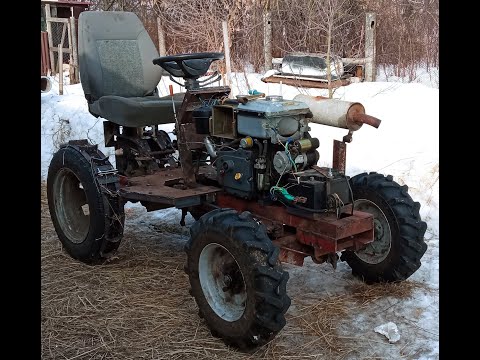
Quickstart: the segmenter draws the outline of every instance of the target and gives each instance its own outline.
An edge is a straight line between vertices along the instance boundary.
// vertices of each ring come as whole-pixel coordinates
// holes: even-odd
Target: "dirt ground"
[[[41,313],[42,359],[402,359],[438,359],[438,289],[428,286],[428,274],[416,276],[400,284],[383,284],[368,286],[353,278],[347,265],[340,262],[336,272],[327,264],[317,265],[308,260],[303,268],[285,265],[290,274],[287,290],[292,300],[292,305],[286,315],[287,324],[274,340],[249,355],[229,348],[210,334],[203,320],[198,316],[195,302],[188,293],[189,283],[183,269],[185,258],[183,246],[188,237],[188,227],[194,220],[188,216],[187,226],[182,228],[179,224],[180,214],[156,212],[148,213],[139,206],[126,208],[125,235],[116,257],[108,263],[100,266],[89,266],[73,260],[63,250],[51,223],[44,188],[42,183],[41,290],[42,294]],[[388,321],[396,322],[402,338],[396,343],[390,344],[384,336],[374,332],[372,328]],[[433,320],[437,322],[427,328],[420,321],[427,306],[437,307]],[[433,254],[430,246],[424,259],[429,261]],[[433,298],[437,303],[423,306],[422,302]]]

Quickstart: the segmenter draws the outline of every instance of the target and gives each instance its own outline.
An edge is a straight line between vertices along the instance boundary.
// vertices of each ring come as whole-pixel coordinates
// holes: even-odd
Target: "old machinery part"
[[[313,115],[310,121],[316,123],[336,127],[348,129],[351,131],[355,131],[361,128],[364,123],[372,126],[378,128],[380,124],[381,120],[369,115],[365,115],[365,109],[363,105],[357,102],[350,102],[337,99],[328,99],[300,94],[294,97],[294,101],[300,101],[308,105]]]
[[[217,153],[216,152],[213,144],[209,137],[205,137],[204,139],[204,143],[208,153],[212,159],[215,159],[217,157]]]
[[[304,139],[298,140],[294,142],[294,146],[296,147],[298,152],[306,152],[318,148],[320,144],[318,138],[306,138],[308,139]]]
[[[280,97],[269,96],[265,99],[260,99],[243,104],[238,105],[237,124],[237,130],[239,134],[251,136],[252,138],[265,139],[270,139],[272,143],[276,143],[280,141],[284,143],[289,139],[294,140],[302,139],[308,130],[308,121],[304,119],[311,114],[308,106],[304,103],[298,101],[284,100]]]
[[[309,211],[337,210],[342,207],[353,202],[352,195],[349,184],[349,178],[343,174],[338,172],[334,169],[330,169],[324,168],[322,173],[314,169],[306,170],[295,178],[293,176],[288,179],[288,192],[293,196],[300,196],[306,198],[306,203],[302,205],[302,209]]]
[[[217,180],[223,187],[226,192],[244,198],[251,199],[255,194],[254,180],[253,176],[254,169],[252,165],[254,161],[253,159],[254,155],[253,151],[246,150],[239,148],[238,150],[232,151],[218,151],[217,153],[218,157],[215,162],[215,166],[217,170]]]
[[[197,133],[200,134],[209,134],[209,120],[212,114],[212,108],[211,106],[207,106],[203,106],[196,109],[192,112],[192,119],[195,124],[195,128]]]

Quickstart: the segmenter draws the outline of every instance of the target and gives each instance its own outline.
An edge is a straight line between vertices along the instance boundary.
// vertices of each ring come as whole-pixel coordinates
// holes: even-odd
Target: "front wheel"
[[[57,234],[65,250],[74,258],[83,262],[92,264],[102,262],[116,251],[123,235],[124,217],[123,205],[116,192],[118,184],[114,181],[108,181],[103,184],[97,179],[94,159],[101,159],[106,157],[93,146],[80,146],[68,145],[63,147],[54,154],[49,167],[47,182],[47,193],[49,209],[52,221]],[[106,160],[102,160],[102,168],[114,169]]]
[[[191,294],[195,299],[198,306],[200,316],[204,318],[213,335],[222,338],[226,344],[245,350],[251,349],[264,344],[273,338],[285,325],[285,313],[290,305],[290,299],[286,293],[286,284],[289,276],[287,272],[283,271],[278,259],[279,251],[268,238],[265,227],[254,220],[249,212],[238,213],[230,209],[216,209],[203,216],[191,228],[191,237],[185,247],[187,258],[186,270],[191,284]]]
[[[424,237],[427,226],[425,222],[421,220],[419,212],[420,206],[419,202],[414,202],[408,193],[408,187],[400,185],[394,181],[391,175],[386,176],[372,172],[371,174],[364,173],[354,176],[350,181],[355,201],[354,205],[355,209],[373,214],[374,218],[374,241],[361,250],[343,252],[341,259],[347,262],[352,269],[353,274],[368,282],[391,282],[404,280],[411,276],[421,265],[421,259],[427,248]]]

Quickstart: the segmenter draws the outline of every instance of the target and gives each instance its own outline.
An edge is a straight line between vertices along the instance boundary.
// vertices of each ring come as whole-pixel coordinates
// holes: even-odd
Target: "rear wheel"
[[[94,176],[93,166],[78,149],[72,146],[67,146],[62,148],[54,155],[50,164],[47,181],[47,193],[49,209],[52,221],[57,234],[65,249],[72,257],[86,263],[98,263],[112,255],[118,248],[123,232],[124,218],[123,205],[116,194],[116,183],[100,184]]]
[[[228,344],[244,350],[251,349],[264,344],[274,337],[285,325],[285,313],[290,305],[290,299],[286,293],[286,285],[289,273],[283,271],[278,260],[279,251],[268,238],[265,227],[254,220],[249,212],[238,213],[230,209],[215,209],[204,216],[191,227],[191,237],[185,248],[187,255],[186,271],[189,276],[191,287],[191,294],[195,299],[198,306],[200,316],[204,318],[213,335],[221,338]]]
[[[373,214],[374,218],[374,241],[361,250],[343,252],[341,259],[347,262],[352,269],[352,273],[368,282],[378,282],[385,281],[389,282],[405,280],[413,274],[421,265],[421,259],[427,248],[424,237],[427,226],[425,222],[421,220],[419,212],[420,206],[419,202],[414,202],[408,193],[408,187],[400,185],[394,181],[391,175],[385,176],[373,172],[369,174],[365,173],[355,176],[350,180],[355,202],[355,209]]]

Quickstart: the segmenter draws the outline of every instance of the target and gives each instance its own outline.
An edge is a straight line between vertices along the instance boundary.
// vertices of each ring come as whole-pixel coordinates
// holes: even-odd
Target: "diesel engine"
[[[200,108],[193,112],[193,117],[198,133],[205,134],[204,143],[210,158],[211,163],[216,169],[218,183],[223,186],[225,192],[241,198],[263,200],[267,202],[278,201],[289,207],[305,212],[322,212],[338,209],[353,202],[348,180],[345,175],[329,168],[321,168],[316,165],[319,159],[319,140],[310,136],[309,122],[313,116],[309,107],[305,102],[293,100],[285,100],[280,96],[267,96],[266,98],[256,99],[237,103],[233,101]]]

